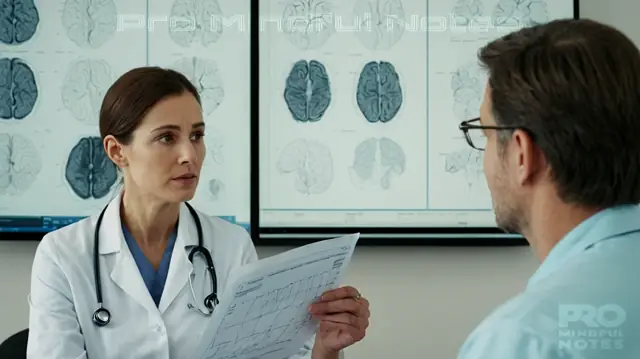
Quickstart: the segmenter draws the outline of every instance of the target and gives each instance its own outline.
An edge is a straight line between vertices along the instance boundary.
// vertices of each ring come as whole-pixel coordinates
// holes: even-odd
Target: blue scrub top
[[[177,228],[173,231],[167,244],[159,267],[157,272],[153,267],[124,224],[122,224],[122,228],[125,240],[133,256],[142,277],[156,306],[158,306],[163,292],[169,268],[170,262],[177,235]]]

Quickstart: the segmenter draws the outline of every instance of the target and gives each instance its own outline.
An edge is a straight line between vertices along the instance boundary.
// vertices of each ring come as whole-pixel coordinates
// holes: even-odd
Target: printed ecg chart
[[[308,314],[308,306],[327,290],[337,288],[349,263],[359,236],[355,234],[315,243],[255,262],[243,267],[228,290],[224,293],[212,319],[211,327],[204,334],[196,358],[203,359],[248,359],[252,358],[271,359],[287,358],[297,353],[312,340],[318,323]]]

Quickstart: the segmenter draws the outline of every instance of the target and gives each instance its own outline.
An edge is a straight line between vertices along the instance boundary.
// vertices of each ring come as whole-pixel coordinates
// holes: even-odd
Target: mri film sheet
[[[430,58],[430,79],[429,84],[431,96],[429,109],[430,113],[429,119],[429,159],[427,163],[429,170],[429,208],[433,210],[460,211],[492,210],[491,199],[484,173],[483,152],[469,146],[458,126],[462,122],[479,116],[487,79],[486,72],[472,59],[477,49],[484,42],[480,40],[451,44],[445,35],[434,35],[431,45],[433,54]],[[471,130],[469,134],[476,144],[486,143],[481,131]],[[448,56],[438,53],[435,49],[449,47]]]
[[[264,23],[260,38],[260,138],[261,205],[264,212],[293,211],[309,214],[300,217],[308,219],[315,216],[314,211],[351,212],[426,208],[426,159],[427,133],[426,42],[424,36],[407,33],[402,24],[410,22],[412,14],[426,15],[426,4],[397,0],[372,1],[368,0],[312,0],[260,1],[260,18],[274,20]],[[396,19],[392,26],[385,28],[387,19]]]
[[[201,99],[203,119],[206,124],[204,140],[207,148],[198,188],[192,203],[209,215],[235,217],[238,222],[248,223],[250,219],[250,138],[251,134],[250,119],[250,35],[250,0],[154,0],[149,2],[149,12],[160,19],[149,33],[149,64],[173,69],[181,73],[194,84]]]
[[[81,217],[95,213],[108,201],[117,181],[117,172],[103,152],[99,135],[98,120],[101,103],[107,90],[120,75],[129,70],[146,64],[146,0],[0,0],[0,135],[3,139],[0,148],[0,214],[10,216],[50,216]]]
[[[144,65],[145,47],[147,29],[146,0],[2,0],[0,8],[0,50],[45,51],[49,55],[90,53],[99,54],[99,58],[113,58],[117,55],[130,59],[135,58],[141,60],[140,65]]]

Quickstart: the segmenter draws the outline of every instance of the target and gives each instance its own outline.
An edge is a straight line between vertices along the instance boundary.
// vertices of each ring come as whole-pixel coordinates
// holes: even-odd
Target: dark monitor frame
[[[438,227],[380,227],[376,228],[362,227],[264,227],[260,227],[260,193],[259,178],[260,166],[259,145],[260,141],[259,130],[259,108],[260,103],[259,92],[259,46],[258,41],[252,41],[252,47],[252,106],[252,152],[251,233],[255,243],[261,245],[274,245],[297,246],[323,239],[331,238],[340,235],[359,232],[362,236],[358,243],[365,245],[422,246],[426,245],[447,246],[524,246],[528,245],[527,240],[521,236],[514,233],[506,233],[499,228],[477,227],[444,228]],[[579,0],[573,0],[574,18],[580,19]],[[256,1],[252,6],[252,14],[259,14],[259,7]],[[254,40],[258,39],[259,33],[257,29],[252,34]]]

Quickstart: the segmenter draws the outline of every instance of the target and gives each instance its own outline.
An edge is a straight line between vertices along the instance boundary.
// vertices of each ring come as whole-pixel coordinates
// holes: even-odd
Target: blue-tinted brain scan
[[[171,8],[169,19],[169,34],[172,40],[181,47],[187,48],[196,43],[206,47],[216,43],[222,35],[224,26],[227,26],[223,20],[228,21],[224,16],[218,1],[216,0],[175,0]]]
[[[354,7],[355,22],[357,23],[355,34],[364,47],[371,51],[382,50],[389,50],[400,40],[405,31],[406,23],[411,24],[413,20],[408,19],[401,0],[357,0]]]
[[[330,80],[324,65],[318,61],[312,60],[308,62],[305,60],[300,60],[294,64],[289,74],[286,79],[284,94],[284,99],[291,114],[294,120],[298,122],[317,122],[323,117],[331,102],[331,89]]]
[[[307,195],[317,195],[326,191],[331,185],[334,178],[333,157],[328,147],[318,141],[305,139],[299,139],[291,142],[285,146],[280,155],[276,164],[276,169],[280,174],[293,176],[294,188],[300,193]]]
[[[286,0],[281,23],[281,27],[291,43],[296,47],[302,50],[310,50],[317,49],[326,43],[329,38],[336,32],[335,16],[332,4],[330,0]]]
[[[528,27],[545,23],[550,20],[546,0],[499,0],[494,9],[492,16],[494,25],[507,27],[506,29]]]
[[[35,181],[42,169],[42,159],[33,141],[24,135],[18,134],[0,133],[0,196],[6,195],[19,196],[28,190]]]
[[[17,58],[0,58],[0,120],[21,120],[27,117],[33,110],[37,100],[39,93],[35,75],[30,66],[21,59]]]
[[[32,38],[38,27],[40,20],[40,14],[33,0],[0,0],[0,42],[9,45],[18,45],[26,42]]]
[[[62,25],[69,39],[81,48],[88,49],[94,49],[99,48],[105,44],[115,33],[117,29],[117,19],[118,15],[116,6],[114,0],[65,0],[62,12]]]
[[[118,178],[117,166],[109,159],[104,150],[101,137],[84,137],[77,142],[70,151],[65,168],[65,179],[74,194],[78,197],[85,200],[102,198],[108,194]]]
[[[400,77],[395,68],[391,63],[384,61],[377,62],[373,61],[366,64],[362,70],[357,84],[356,97],[357,104],[361,112],[369,123],[386,123],[394,119],[401,107],[403,102],[403,93],[400,81]]]
[[[387,137],[376,138],[372,137],[365,140],[358,145],[355,150],[353,162],[349,169],[350,177],[352,182],[356,187],[366,189],[379,189],[386,190],[390,188],[394,177],[400,176],[404,173],[406,166],[406,157],[404,152],[400,145],[393,140]]]

